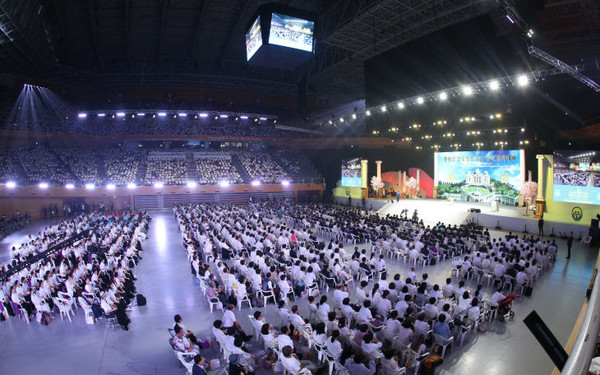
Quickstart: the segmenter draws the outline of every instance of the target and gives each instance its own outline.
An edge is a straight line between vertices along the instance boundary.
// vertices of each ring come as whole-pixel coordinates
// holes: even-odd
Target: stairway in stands
[[[188,179],[191,181],[197,181],[198,179],[196,164],[193,155],[193,151],[188,151],[190,152],[186,152],[186,164]]]
[[[101,183],[106,183],[108,180],[107,174],[104,157],[98,154],[96,154],[96,164],[97,172],[99,179],[103,182]]]
[[[142,186],[145,182],[147,167],[147,153],[146,151],[142,151],[140,155],[138,166],[135,179],[137,184]]]
[[[231,164],[236,168],[242,179],[244,183],[250,183],[251,178],[250,177],[246,172],[241,163],[236,153],[231,153]]]
[[[10,152],[9,156],[10,158],[10,163],[12,167],[12,171],[16,177],[16,181],[20,184],[25,185],[34,182],[29,180],[29,178],[20,161],[17,155],[17,152]]]
[[[71,170],[70,165],[63,160],[52,148],[47,148],[48,152],[52,155],[61,166],[63,170],[67,173],[72,180],[72,181],[81,182],[78,176]]]

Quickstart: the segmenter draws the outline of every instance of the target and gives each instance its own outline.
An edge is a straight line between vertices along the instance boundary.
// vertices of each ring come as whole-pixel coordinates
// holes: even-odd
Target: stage
[[[447,224],[458,225],[465,224],[469,221],[490,229],[499,228],[506,231],[538,233],[538,220],[534,218],[532,210],[527,217],[525,213],[525,208],[519,207],[500,205],[498,211],[494,211],[489,204],[466,202],[451,202],[435,199],[401,199],[397,202],[388,198],[386,199],[368,199],[365,203],[366,208],[376,210],[378,214],[385,216],[386,214],[400,215],[403,209],[407,209],[409,218],[413,215],[414,210],[417,210],[419,219],[423,220],[425,224],[434,225],[440,221]],[[552,234],[558,236],[563,233],[574,232],[574,237],[578,239],[588,234],[588,226],[584,225],[554,222],[545,217],[544,224],[544,235],[548,236]],[[362,207],[362,202],[353,198],[352,205],[358,207]],[[347,199],[335,199],[342,204],[348,204]],[[480,209],[481,213],[470,212],[471,208]]]

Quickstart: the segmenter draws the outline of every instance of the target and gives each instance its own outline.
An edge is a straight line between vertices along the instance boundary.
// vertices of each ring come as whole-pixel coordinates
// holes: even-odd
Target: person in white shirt
[[[293,348],[289,346],[286,346],[281,349],[282,355],[281,362],[284,368],[289,372],[295,374],[300,374],[303,369],[305,368],[313,373],[317,370],[317,367],[309,361],[300,361],[293,353]]]
[[[327,351],[336,361],[340,359],[342,352],[343,351],[342,346],[338,339],[340,335],[340,331],[336,329],[332,331],[331,337],[327,340],[325,344]]]
[[[384,331],[383,330],[383,335],[384,339],[392,341],[399,331],[401,324],[398,318],[398,311],[392,310],[389,317],[386,322],[386,327]]]
[[[379,351],[382,346],[382,343],[378,341],[376,337],[375,338],[372,332],[368,332],[368,333],[364,335],[363,340],[361,347],[366,354],[372,355]]]
[[[369,322],[373,319],[371,311],[370,312],[371,301],[367,299],[363,303],[363,308],[362,306],[356,316],[356,322],[358,325],[365,324]]]
[[[194,353],[194,355],[199,354],[199,349],[193,345],[190,339],[184,336],[184,329],[180,326],[176,326],[175,329],[176,336],[173,339],[173,346],[179,351],[186,353]]]
[[[241,327],[237,321],[234,313],[235,305],[229,303],[227,311],[225,311],[222,320],[223,328],[226,329],[231,327],[235,327],[237,334],[242,337],[245,342],[250,341],[251,337],[246,335],[245,331]]]
[[[398,330],[397,336],[397,340],[400,344],[404,346],[408,346],[413,338],[413,331],[411,327],[410,321],[407,319],[403,321],[402,325]]]
[[[497,291],[493,294],[489,301],[491,306],[496,307],[498,306],[500,301],[506,298],[501,292],[503,290],[499,287]]]
[[[338,284],[336,289],[333,294],[333,296],[335,303],[335,307],[341,307],[343,304],[343,300],[348,297],[349,297],[349,294],[347,288],[349,287],[342,285],[344,284]]]

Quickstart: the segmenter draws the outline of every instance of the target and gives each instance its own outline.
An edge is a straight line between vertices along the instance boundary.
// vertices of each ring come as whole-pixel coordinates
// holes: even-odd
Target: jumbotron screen
[[[348,187],[362,187],[361,158],[354,158],[356,159],[346,160],[342,161],[341,174],[341,186]]]
[[[262,37],[260,21],[260,15],[255,21],[247,32],[245,37],[246,41],[246,47],[247,61],[251,59],[251,58],[258,50],[262,45]]]
[[[554,182],[553,195],[554,201],[600,205],[600,151],[583,151],[563,150],[553,152],[553,178]]]
[[[269,34],[269,44],[272,44],[297,49],[310,52],[313,52],[313,45],[314,23],[313,21],[306,20],[289,16],[276,13],[272,13],[270,33]]]

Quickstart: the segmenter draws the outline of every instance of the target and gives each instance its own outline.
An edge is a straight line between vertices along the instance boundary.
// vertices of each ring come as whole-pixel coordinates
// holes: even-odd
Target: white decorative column
[[[383,161],[379,160],[377,161],[376,162],[376,166],[377,170],[376,168],[377,176],[379,178],[381,178],[381,168],[382,162]]]
[[[544,165],[544,155],[536,155],[536,156],[538,163],[538,184],[537,201],[545,201],[544,194],[545,181],[544,174],[545,176]]]

